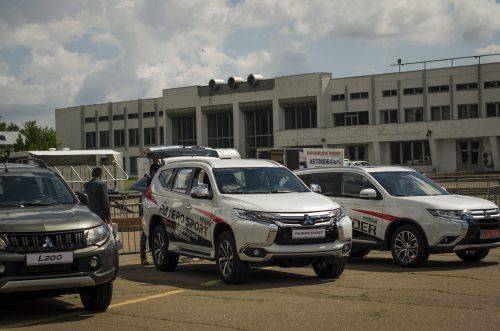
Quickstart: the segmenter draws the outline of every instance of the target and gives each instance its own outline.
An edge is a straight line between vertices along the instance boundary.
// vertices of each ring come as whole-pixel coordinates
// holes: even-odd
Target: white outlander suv
[[[264,160],[224,160],[207,157],[191,157],[172,160],[157,172],[146,195],[143,228],[150,240],[150,245],[156,269],[170,271],[175,270],[180,255],[216,260],[219,277],[226,283],[240,283],[244,281],[249,266],[270,265],[291,267],[311,265],[319,277],[338,277],[343,272],[351,244],[352,222],[339,205],[328,198],[313,192],[288,169],[272,161]]]
[[[330,168],[302,170],[295,173],[307,184],[315,184],[320,185],[324,194],[348,209],[348,214],[353,222],[353,246],[350,256],[355,257],[362,257],[372,249],[391,250],[394,260],[402,266],[417,266],[425,263],[430,253],[438,253],[455,252],[463,261],[479,261],[486,257],[490,249],[500,246],[500,210],[495,204],[487,200],[466,196],[452,195],[427,177],[412,169],[400,167],[336,167]]]

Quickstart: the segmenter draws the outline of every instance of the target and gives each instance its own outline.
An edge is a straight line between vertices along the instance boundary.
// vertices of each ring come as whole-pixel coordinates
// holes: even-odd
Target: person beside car
[[[111,218],[110,211],[110,205],[108,195],[107,187],[106,183],[101,180],[103,172],[102,168],[98,167],[94,167],[91,172],[92,178],[91,180],[84,184],[84,188],[85,192],[88,197],[88,208],[94,213],[100,217],[105,222],[109,223]]]

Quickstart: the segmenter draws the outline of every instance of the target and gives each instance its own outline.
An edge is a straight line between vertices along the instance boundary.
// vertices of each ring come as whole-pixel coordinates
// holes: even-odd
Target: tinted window
[[[446,191],[427,177],[417,172],[401,171],[395,172],[378,172],[370,174],[392,195],[395,196],[417,196],[440,195],[444,195],[448,194]]]
[[[161,171],[161,172],[158,177],[158,179],[163,187],[167,189],[170,189],[172,181],[173,175],[172,177],[173,171],[173,169],[168,169]]]
[[[340,196],[340,173],[330,172],[324,173],[314,173],[306,175],[299,176],[307,185],[316,184],[320,185],[322,190],[322,194],[329,196],[336,196],[336,197]]]
[[[360,192],[361,190],[370,188],[375,189],[372,183],[365,177],[359,174],[353,173],[343,173],[341,181],[341,196],[345,197],[356,198],[360,198]]]
[[[193,177],[193,173],[194,169],[190,168],[182,168],[184,169],[179,169],[176,175],[173,185],[172,190],[181,193],[187,193],[187,192],[189,188]]]

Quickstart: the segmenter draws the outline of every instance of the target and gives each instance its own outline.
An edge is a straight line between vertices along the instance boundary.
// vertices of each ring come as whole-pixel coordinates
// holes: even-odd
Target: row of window
[[[155,145],[158,143],[156,135],[156,130],[153,126],[152,128],[144,128],[144,145]],[[125,129],[113,130],[113,139],[114,147],[125,147]],[[129,147],[136,147],[140,145],[139,129],[135,128],[136,129],[128,129],[129,137]],[[110,148],[109,130],[99,131],[99,148]],[[86,148],[97,148],[97,139],[96,132],[86,132]],[[160,126],[160,136],[159,143],[160,145],[164,144],[164,128]]]
[[[350,93],[350,98],[351,100],[364,99],[368,99],[369,97],[369,92],[353,92],[355,93]],[[345,100],[345,94],[335,94],[331,96],[331,100],[334,101],[341,101]]]
[[[117,115],[113,115],[112,117],[113,121],[120,121],[124,120],[124,116],[123,114],[119,114]],[[155,117],[155,113],[154,111],[152,112],[144,112],[143,114],[143,118],[150,118]],[[95,123],[96,121],[96,117],[87,117],[84,119],[85,123]],[[139,114],[137,113],[131,113],[127,115],[128,119],[137,119],[139,118]],[[109,121],[109,116],[99,116],[98,119],[99,122],[105,122]],[[165,112],[161,111],[158,113],[159,117],[163,117],[164,113]]]
[[[362,111],[360,112],[351,112],[337,113],[333,114],[334,124],[335,127],[346,126],[365,125],[369,125],[369,116],[368,111]]]
[[[317,127],[317,108],[315,103],[313,104],[298,105],[288,106],[284,107],[285,115],[285,129],[294,129],[313,128]]]

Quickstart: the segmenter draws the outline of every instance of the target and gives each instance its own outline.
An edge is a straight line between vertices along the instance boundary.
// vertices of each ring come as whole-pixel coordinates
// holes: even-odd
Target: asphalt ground
[[[388,329],[435,329],[500,330],[500,249],[496,249],[483,262],[476,264],[463,263],[453,254],[433,255],[425,268],[406,269],[393,264],[389,253],[374,252],[362,259],[350,261],[344,274],[338,280],[322,280],[316,277],[311,268],[295,268],[289,269],[271,268],[251,270],[248,282],[242,285],[226,285],[219,282],[213,262],[191,261],[181,264],[175,273],[158,272],[153,266],[141,267],[137,255],[122,255],[120,276],[115,282],[113,303],[105,313],[91,314],[83,310],[78,296],[72,295],[52,299],[0,302],[0,328],[19,328],[47,330],[125,330],[148,329],[179,330],[212,330],[233,329],[254,330],[273,329],[277,330]]]

